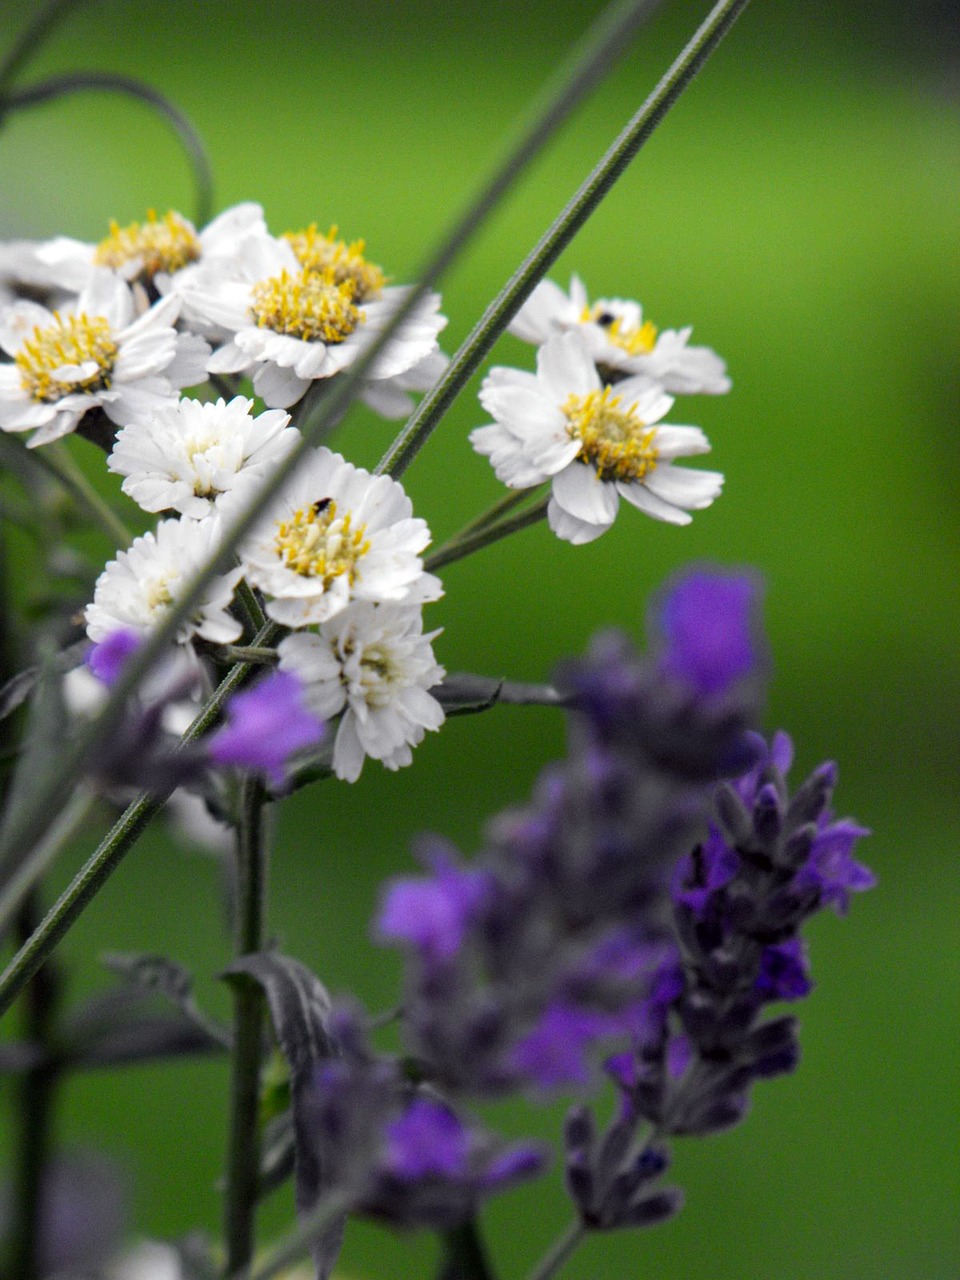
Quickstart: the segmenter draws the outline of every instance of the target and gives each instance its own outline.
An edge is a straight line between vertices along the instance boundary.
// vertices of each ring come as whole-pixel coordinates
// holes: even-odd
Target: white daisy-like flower
[[[24,297],[47,300],[54,294],[67,295],[70,291],[61,286],[55,274],[37,255],[43,243],[23,240],[0,242],[0,307],[7,306]]]
[[[247,579],[267,595],[266,612],[275,620],[292,628],[325,622],[354,600],[420,603],[443,594],[438,579],[424,572],[420,554],[431,540],[425,520],[412,516],[412,503],[399,483],[386,476],[373,476],[325,448],[310,451],[276,497],[270,503],[240,548]],[[244,505],[250,482],[246,480],[224,497],[221,509],[225,523]]]
[[[439,631],[423,635],[420,606],[397,606],[354,603],[320,626],[319,633],[301,631],[284,639],[278,647],[281,669],[294,673],[305,684],[307,705],[326,721],[340,715],[333,752],[333,770],[340,779],[356,782],[366,756],[379,760],[392,771],[412,763],[412,748],[420,743],[426,731],[439,729],[444,720],[443,708],[428,691],[442,680],[445,672],[435,661],[431,643]]]
[[[409,392],[426,392],[432,388],[449,364],[449,358],[444,352],[436,350],[408,370],[391,378],[364,384],[358,398],[370,408],[388,420],[405,419],[412,411],[415,405]]]
[[[621,376],[641,376],[672,394],[723,394],[731,389],[725,363],[710,347],[688,345],[693,327],[660,331],[644,317],[640,303],[621,299],[600,299],[591,305],[583,282],[574,274],[568,295],[552,281],[541,280],[511,323],[508,331],[525,341],[542,345],[558,334],[575,329],[582,334],[587,348],[596,364]]]
[[[107,270],[96,270],[72,307],[53,312],[36,303],[22,300],[0,310],[0,346],[13,360],[0,365],[0,429],[11,433],[36,429],[28,445],[33,448],[73,431],[86,412],[99,406],[116,424],[124,426],[161,407],[176,403],[178,389],[205,380],[205,363],[210,350],[202,338],[175,331],[179,303],[176,298],[164,298],[138,315],[131,287]]]
[[[108,461],[108,469],[125,477],[121,489],[146,511],[175,510],[192,519],[202,519],[215,509],[223,495],[235,487],[241,476],[265,476],[294,449],[301,434],[289,425],[289,414],[273,409],[252,417],[253,400],[238,395],[227,403],[222,399],[209,404],[186,398],[124,428],[118,434]]]
[[[171,279],[192,265],[228,256],[243,238],[255,234],[266,235],[266,226],[261,205],[245,203],[227,209],[199,232],[187,218],[172,209],[161,218],[151,209],[143,222],[134,222],[122,227],[115,221],[111,221],[108,235],[98,243],[83,242],[69,237],[57,237],[38,246],[37,257],[55,272],[63,287],[79,292],[86,286],[95,267],[110,269],[129,282],[154,287],[159,294],[168,292]]]
[[[539,350],[536,375],[507,368],[492,368],[480,391],[481,402],[497,421],[474,430],[469,438],[477,452],[489,457],[499,479],[512,488],[527,488],[553,480],[547,520],[557,536],[576,544],[592,541],[610,527],[616,517],[620,497],[654,518],[680,525],[690,523],[690,511],[708,507],[720,492],[724,478],[719,473],[675,466],[675,459],[709,452],[710,444],[699,427],[660,424],[674,400],[643,378],[627,378],[613,386],[604,386],[580,331],[557,336]]]
[[[105,567],[96,582],[93,601],[85,610],[88,637],[97,643],[122,627],[145,635],[162,621],[184,588],[217,550],[222,528],[216,516],[200,521],[170,519],[159,523],[155,532],[142,535]],[[241,565],[214,579],[191,616],[182,622],[175,640],[186,645],[195,634],[214,643],[230,643],[239,637],[242,625],[227,612],[235,587],[243,572]]]
[[[211,358],[207,368],[213,373],[246,373],[252,376],[255,390],[268,406],[286,408],[300,400],[313,380],[333,377],[354,363],[377,338],[409,292],[406,288],[381,285],[382,273],[362,272],[358,251],[344,255],[347,261],[323,264],[318,254],[308,256],[297,238],[309,233],[298,233],[285,240],[253,235],[243,242],[228,270],[201,270],[178,290],[191,310],[233,335]],[[428,293],[401,325],[366,377],[376,383],[405,373],[437,349],[437,336],[447,321],[439,312],[439,294]]]

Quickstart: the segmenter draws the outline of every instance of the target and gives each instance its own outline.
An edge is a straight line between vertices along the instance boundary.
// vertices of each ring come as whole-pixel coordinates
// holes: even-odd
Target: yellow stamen
[[[94,263],[119,271],[131,261],[139,260],[141,265],[136,278],[149,283],[158,272],[172,273],[198,259],[201,251],[200,242],[191,225],[179,214],[172,210],[159,220],[154,210],[149,210],[145,223],[134,222],[122,228],[114,219],[110,224],[110,233],[97,247],[94,254]]]
[[[368,261],[364,255],[365,241],[361,239],[348,243],[337,237],[338,227],[333,225],[326,234],[320,233],[314,223],[305,229],[295,232],[285,233],[284,237],[290,244],[300,264],[305,270],[328,273],[335,283],[342,284],[352,281],[354,286],[353,301],[359,303],[378,298],[387,279],[380,267]]]
[[[338,518],[336,502],[322,501],[295,512],[291,519],[278,523],[275,543],[284,566],[305,577],[322,579],[324,591],[328,589],[337,577],[347,575],[350,585],[354,585],[357,563],[370,549],[365,524],[353,529],[350,512]]]
[[[617,316],[600,304],[596,304],[592,307],[584,306],[580,318],[582,323],[595,323],[603,328],[610,341],[630,356],[645,355],[653,351],[657,341],[658,329],[651,321],[645,321],[637,327],[627,324],[622,317]]]
[[[320,341],[332,346],[342,342],[365,320],[364,314],[352,301],[354,289],[351,281],[339,285],[330,274],[304,270],[293,277],[285,269],[280,275],[261,281],[254,286],[251,309],[256,324],[305,341]]]
[[[580,439],[581,447],[576,459],[594,468],[599,479],[607,481],[639,481],[656,466],[659,454],[654,445],[657,429],[646,425],[634,411],[620,408],[622,398],[613,394],[610,386],[583,396],[571,395],[561,408],[568,420],[567,430],[572,439]]]
[[[109,322],[102,316],[89,316],[84,313],[63,316],[55,312],[53,324],[43,327],[35,327],[32,337],[24,341],[15,358],[20,374],[22,388],[37,402],[54,403],[68,395],[79,392],[95,392],[108,388],[119,348],[112,336]],[[66,366],[82,366],[91,362],[97,367],[81,377],[69,379],[54,376]]]

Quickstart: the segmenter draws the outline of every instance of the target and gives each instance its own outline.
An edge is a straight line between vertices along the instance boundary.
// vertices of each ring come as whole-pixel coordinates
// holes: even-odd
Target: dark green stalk
[[[449,1229],[443,1233],[444,1254],[436,1280],[494,1280],[494,1274],[488,1259],[476,1220],[470,1220],[457,1227]]]
[[[75,92],[92,91],[117,92],[136,99],[151,107],[167,120],[178,136],[190,163],[195,189],[194,217],[199,226],[209,222],[213,209],[213,185],[211,168],[200,136],[188,118],[158,90],[134,77],[111,72],[90,71],[65,73],[8,94],[0,106],[4,113],[41,104]]]
[[[263,1021],[263,994],[258,984],[241,978],[234,982],[234,1043],[232,1064],[229,1142],[227,1164],[225,1219],[226,1265],[228,1274],[247,1267],[253,1255],[255,1240],[255,1217],[259,1178],[259,1111]],[[237,908],[234,951],[237,958],[263,950],[266,940],[268,850],[264,819],[265,789],[257,778],[245,776],[241,788],[240,821],[238,825]]]
[[[749,0],[720,0],[652,93],[484,313],[437,383],[425,397],[375,469],[398,478],[403,474],[477,368],[535,286],[599,204],[720,43]]]
[[[531,507],[499,523],[479,528],[473,533],[457,538],[439,549],[425,560],[424,567],[431,572],[462,558],[511,534],[537,523],[546,516],[550,495],[545,495]]]
[[[9,1262],[11,1275],[20,1280],[41,1280],[39,1247],[44,1205],[44,1185],[53,1148],[53,1125],[55,1100],[60,1070],[55,1054],[43,1053],[38,1065],[27,1070],[19,1086],[19,1104],[15,1110],[17,1127],[13,1187],[12,1235]],[[25,994],[23,1005],[23,1035],[26,1042],[44,1049],[48,1047],[56,1015],[61,987],[60,972],[51,961],[39,971]],[[40,902],[34,897],[24,905],[17,921],[17,937],[28,938],[38,921]]]
[[[118,549],[128,548],[132,540],[128,529],[91,484],[61,441],[57,441],[43,449],[34,451],[38,466],[46,470],[72,496],[79,506],[107,535]]]
[[[45,4],[39,6],[33,18],[15,40],[7,53],[0,62],[0,121],[5,113],[5,99],[8,88],[22,69],[39,50],[42,45],[53,33],[56,27],[81,0],[48,0]]]

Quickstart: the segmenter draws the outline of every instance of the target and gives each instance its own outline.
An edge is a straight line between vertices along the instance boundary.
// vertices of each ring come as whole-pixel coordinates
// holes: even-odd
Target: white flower
[[[425,392],[431,389],[449,364],[449,357],[437,349],[410,369],[391,378],[375,382],[365,383],[359,397],[367,406],[388,420],[405,419],[412,411],[414,405],[409,392]]]
[[[39,296],[48,297],[54,293],[66,293],[58,285],[55,276],[39,257],[38,252],[42,246],[41,242],[25,241],[0,242],[0,308],[9,305],[25,295],[29,295],[35,299]]]
[[[614,522],[621,497],[652,517],[676,524],[690,523],[689,511],[708,507],[719,493],[724,479],[720,473],[675,467],[674,459],[708,452],[711,445],[696,426],[657,425],[673,404],[673,399],[641,378],[628,378],[611,387],[603,385],[579,330],[554,338],[539,350],[536,375],[505,368],[492,368],[481,389],[480,400],[497,422],[474,430],[469,438],[477,451],[489,458],[499,479],[512,488],[528,488],[553,479],[547,519],[556,535],[577,545],[597,538]]]
[[[202,521],[168,519],[159,524],[155,532],[136,538],[127,550],[119,552],[116,559],[108,563],[96,582],[93,602],[85,610],[88,637],[97,642],[121,627],[145,634],[162,621],[180,593],[217,550],[222,529],[216,516]],[[178,643],[186,644],[194,634],[215,643],[229,643],[237,639],[243,628],[227,611],[242,570],[239,565],[228,573],[215,578],[208,586],[200,603],[181,625],[176,637]]]
[[[731,387],[724,362],[711,348],[687,345],[693,328],[659,331],[649,320],[644,321],[641,307],[637,302],[619,299],[600,299],[591,306],[583,282],[574,274],[568,295],[550,280],[541,280],[509,326],[509,331],[524,341],[542,345],[558,334],[575,329],[583,335],[586,346],[596,364],[623,375],[642,376],[667,391],[676,394],[725,394]]]
[[[207,368],[214,373],[250,373],[256,391],[268,406],[286,408],[300,400],[313,380],[332,377],[350,366],[377,339],[409,291],[401,287],[381,287],[382,273],[364,278],[355,261],[346,275],[335,262],[320,267],[302,263],[295,251],[299,240],[253,236],[244,241],[228,269],[201,270],[179,289],[191,310],[233,335],[211,358]],[[447,322],[438,312],[440,297],[430,292],[403,322],[366,377],[375,383],[407,372],[437,349],[437,335]]]
[[[412,516],[412,504],[400,484],[386,476],[373,476],[325,448],[310,451],[256,523],[240,549],[248,580],[267,594],[267,615],[287,626],[300,627],[322,622],[342,610],[352,599],[414,603],[438,598],[442,593],[438,579],[424,572],[420,555],[431,539],[425,520]],[[239,484],[224,500],[221,509],[225,521],[243,506],[250,486]]]
[[[172,509],[192,519],[202,519],[214,510],[222,496],[236,486],[240,476],[265,475],[288,455],[301,436],[289,425],[289,415],[277,409],[252,417],[253,400],[238,395],[229,402],[204,403],[186,398],[120,430],[108,461],[108,469],[125,477],[121,489],[148,512]]]
[[[397,606],[354,603],[320,626],[319,633],[302,632],[286,637],[278,647],[281,669],[295,673],[305,685],[308,706],[327,721],[341,713],[332,758],[337,777],[352,782],[359,778],[365,755],[378,760],[393,771],[412,762],[412,747],[418,745],[427,729],[438,730],[445,717],[439,702],[428,693],[446,674],[434,659],[431,643],[439,631],[423,635],[420,606]]]
[[[229,208],[198,233],[190,221],[172,209],[160,219],[152,209],[144,222],[134,222],[122,227],[115,221],[111,222],[109,234],[98,243],[83,242],[69,237],[59,237],[38,246],[37,257],[53,272],[62,287],[78,292],[87,285],[94,268],[109,268],[128,282],[154,286],[159,293],[167,293],[172,278],[191,266],[229,255],[241,239],[252,234],[267,234],[262,208],[258,204],[246,203]]]
[[[175,401],[179,388],[204,380],[208,346],[199,336],[178,334],[174,328],[179,305],[177,298],[163,299],[137,316],[133,292],[124,282],[107,270],[97,270],[71,308],[52,312],[37,303],[22,300],[0,310],[0,345],[14,360],[0,365],[0,429],[10,432],[36,430],[28,445],[32,448],[72,432],[86,412],[99,406],[112,421],[122,426]]]

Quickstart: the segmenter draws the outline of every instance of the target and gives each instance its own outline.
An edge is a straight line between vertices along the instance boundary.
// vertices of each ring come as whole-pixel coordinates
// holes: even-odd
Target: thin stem
[[[37,462],[54,477],[78,504],[107,535],[118,549],[128,548],[132,540],[128,529],[91,484],[62,442],[58,441],[36,452]]]
[[[30,979],[85,908],[117,868],[152,819],[161,809],[173,786],[151,793],[144,793],[132,802],[37,928],[20,948],[0,978],[0,1017],[4,1014],[25,984]],[[247,677],[251,669],[248,664],[239,663],[230,670],[180,740],[185,745],[201,735],[216,720],[225,701]],[[272,624],[256,638],[264,644],[269,644],[278,629]]]
[[[278,660],[278,654],[275,648],[265,646],[245,645],[225,645],[219,647],[218,653],[233,662],[242,662],[255,665],[275,664]]]
[[[0,891],[0,938],[4,935],[7,924],[15,915],[33,888],[51,867],[61,849],[74,835],[89,815],[97,800],[96,792],[84,786],[77,789],[41,840],[30,852],[28,856],[14,871]]]
[[[213,184],[211,167],[199,134],[186,116],[158,90],[134,77],[111,72],[86,71],[65,73],[9,94],[0,106],[4,112],[38,105],[75,92],[94,91],[117,92],[136,99],[155,109],[174,129],[188,158],[192,172],[195,195],[194,215],[197,224],[202,226],[210,220],[213,208]]]
[[[6,55],[0,62],[0,120],[5,112],[4,100],[7,89],[22,69],[37,52],[44,42],[52,35],[55,28],[82,0],[47,0],[13,43]]]
[[[562,1235],[557,1238],[534,1269],[528,1276],[526,1280],[550,1280],[556,1274],[577,1248],[586,1234],[586,1230],[580,1220],[576,1219],[570,1224]]]
[[[449,541],[448,545],[458,542],[470,534],[496,523],[515,508],[525,502],[533,491],[529,489],[507,491],[506,496],[461,528]]]
[[[234,984],[234,1046],[232,1064],[230,1122],[225,1213],[225,1232],[228,1273],[246,1267],[252,1258],[255,1240],[255,1215],[259,1178],[259,1107],[263,1020],[263,994],[258,984],[241,979]],[[265,789],[259,780],[248,775],[242,782],[237,863],[237,911],[234,954],[239,957],[262,950],[266,941],[266,916],[268,851],[264,819]]]
[[[241,578],[235,589],[235,599],[238,599],[252,624],[253,630],[258,632],[266,626],[268,621],[253,589],[245,578]]]
[[[605,196],[714,51],[749,0],[720,0],[651,94],[484,313],[433,388],[427,394],[375,470],[398,477],[404,473],[458,395],[535,286]]]
[[[444,1253],[437,1280],[494,1280],[494,1275],[488,1259],[476,1220],[472,1219],[443,1233]]]
[[[39,1280],[41,1273],[39,1250],[45,1184],[52,1147],[53,1112],[60,1068],[55,1054],[42,1052],[40,1061],[26,1072],[20,1086],[21,1104],[18,1108],[17,1156],[13,1184],[13,1224],[10,1257],[11,1274],[22,1280]],[[44,1050],[48,1047],[58,1005],[61,986],[60,976],[54,965],[47,965],[37,975],[24,999],[24,1040]],[[30,900],[24,907],[17,927],[22,936],[29,936],[36,921],[38,903]]]
[[[425,560],[424,567],[431,572],[445,565],[465,557],[486,546],[490,545],[513,533],[537,523],[546,516],[550,495],[546,495],[533,506],[508,519],[494,525],[480,528],[475,533],[455,540],[439,549]]]

